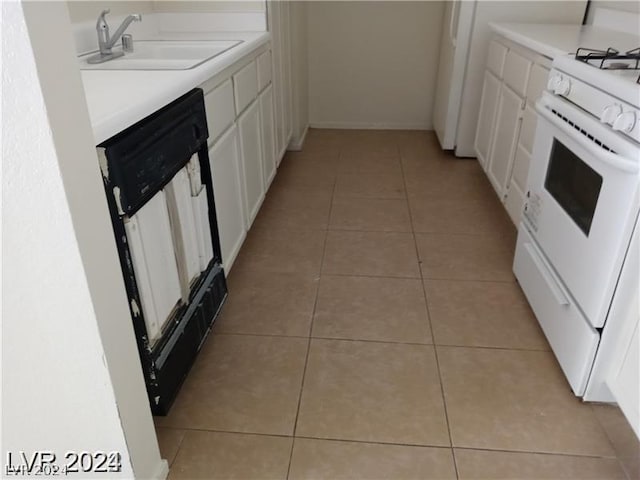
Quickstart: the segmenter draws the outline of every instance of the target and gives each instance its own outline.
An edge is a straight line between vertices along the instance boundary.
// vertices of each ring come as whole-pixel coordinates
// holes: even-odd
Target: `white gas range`
[[[520,225],[513,270],[575,394],[583,397],[609,315],[611,305],[640,210],[640,69],[640,48],[621,53],[614,50],[598,51],[579,49],[575,56],[560,57],[554,60],[547,87],[536,105],[539,116],[532,161],[527,184],[527,197],[523,219]]]

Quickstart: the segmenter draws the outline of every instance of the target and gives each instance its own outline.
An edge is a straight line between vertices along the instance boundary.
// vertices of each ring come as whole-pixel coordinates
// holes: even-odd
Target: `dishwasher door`
[[[153,114],[99,145],[98,152],[107,201],[109,207],[134,329],[151,407],[154,414],[163,415],[167,413],[180,387],[227,296],[227,287],[222,265],[218,230],[207,144],[208,130],[202,89],[195,89]]]

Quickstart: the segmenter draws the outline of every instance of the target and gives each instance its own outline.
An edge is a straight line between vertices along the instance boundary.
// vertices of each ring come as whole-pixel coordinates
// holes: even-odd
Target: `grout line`
[[[543,452],[539,451],[517,450],[508,450],[496,448],[496,449],[489,448],[469,447],[452,447],[453,450],[463,450],[485,452],[499,452],[504,453],[525,454],[529,454],[553,456],[581,458],[607,459],[611,460],[618,457],[613,457],[589,454],[566,453],[560,452]]]
[[[320,265],[320,271],[318,275],[318,281],[313,309],[312,308],[311,321],[309,327],[307,350],[305,360],[302,378],[294,423],[293,434],[294,440],[292,441],[288,467],[287,470],[287,480],[289,478],[295,442],[295,437],[300,411],[302,397],[306,375],[309,359],[312,338],[312,334],[315,314],[318,302],[321,284],[320,280],[326,252],[328,232],[325,232],[325,236],[324,241]],[[334,183],[331,206],[329,210],[328,219],[330,219],[333,206],[333,197],[335,193],[336,183]]]
[[[446,401],[442,376],[438,354],[436,346],[434,344],[434,354],[440,387],[441,395],[449,439],[449,443],[451,448],[456,478],[460,478],[453,445],[450,422]],[[413,215],[410,208],[410,219],[413,235],[415,252],[421,276],[423,276],[422,265],[419,252],[417,239],[414,226]],[[431,314],[429,310],[429,302],[427,297],[426,290],[423,283],[422,291],[428,316],[429,325],[432,341],[435,342],[435,337],[431,320]],[[406,177],[404,172],[404,168],[401,164],[403,179],[406,191]]]
[[[248,336],[257,337],[280,338],[310,339],[329,341],[357,342],[383,344],[441,347],[452,348],[481,349],[488,350],[536,352],[551,352],[551,349],[544,349],[517,347],[472,345],[450,344],[430,343],[410,342],[395,340],[380,340],[357,338],[327,337],[323,336],[310,336],[259,333],[227,332],[221,332],[214,334],[217,336]]]
[[[239,431],[220,429],[196,428],[189,428],[170,426],[158,426],[157,428],[176,430],[202,432],[255,436],[268,437],[300,439],[365,444],[369,444],[395,446],[427,448],[433,448],[457,450],[464,450],[484,452],[496,452],[520,454],[530,454],[554,456],[581,458],[612,459],[617,458],[615,457],[587,454],[556,452],[548,452],[525,450],[510,450],[495,448],[468,447],[425,444],[420,444],[371,440],[346,439],[342,438],[324,437],[309,435],[291,435],[271,433],[253,432]]]

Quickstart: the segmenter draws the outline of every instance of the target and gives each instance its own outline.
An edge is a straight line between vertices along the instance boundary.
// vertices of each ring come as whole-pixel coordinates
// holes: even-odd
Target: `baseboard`
[[[154,474],[151,478],[154,480],[166,480],[167,477],[169,472],[169,466],[167,460],[163,459],[162,459],[157,468],[156,474]]]
[[[379,123],[357,122],[313,122],[309,124],[310,128],[327,129],[350,129],[373,130],[433,130],[432,125],[424,123]]]
[[[308,123],[299,139],[292,139],[288,147],[289,152],[290,151],[301,151],[303,148],[304,143],[309,129],[310,128]]]

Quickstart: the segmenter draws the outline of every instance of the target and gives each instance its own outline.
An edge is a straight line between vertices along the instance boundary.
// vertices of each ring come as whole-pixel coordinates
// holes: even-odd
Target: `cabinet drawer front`
[[[527,102],[533,106],[540,97],[546,86],[549,74],[549,70],[538,64],[534,64],[531,69],[526,95],[527,97]]]
[[[532,62],[526,58],[511,50],[507,53],[504,70],[504,82],[517,93],[521,96],[525,96],[529,74],[531,68]]]
[[[271,51],[266,51],[260,55],[257,59],[258,88],[259,91],[261,91],[271,82],[272,76],[272,68]]]
[[[519,140],[521,144],[530,155],[533,151],[533,145],[537,120],[537,115],[533,107],[528,104],[524,111],[522,125]]]
[[[503,69],[508,48],[496,41],[491,41],[489,48],[487,62],[487,68],[500,78],[502,78]]]
[[[209,129],[209,137],[208,141],[210,145],[232,124],[235,118],[233,91],[231,80],[228,80],[223,83],[205,95],[205,100],[206,116]]]
[[[239,115],[256,97],[258,92],[257,71],[256,62],[252,61],[251,63],[244,67],[237,73],[233,77],[236,111]]]

